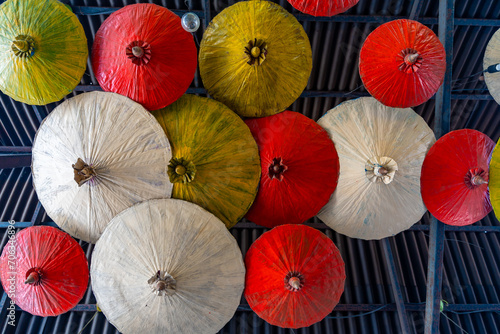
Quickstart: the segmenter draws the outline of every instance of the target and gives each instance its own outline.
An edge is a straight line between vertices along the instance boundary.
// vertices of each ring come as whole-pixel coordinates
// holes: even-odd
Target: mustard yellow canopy
[[[491,158],[489,168],[489,182],[488,184],[491,204],[497,218],[500,219],[500,139],[496,145]]]
[[[293,103],[300,95],[306,86],[312,69],[312,54],[309,39],[302,26],[291,14],[278,5],[269,1],[240,1],[225,9],[213,19],[205,32],[200,46],[199,61],[200,73],[205,87],[212,96],[226,105],[241,116],[250,117],[261,117],[275,114],[282,111]]]

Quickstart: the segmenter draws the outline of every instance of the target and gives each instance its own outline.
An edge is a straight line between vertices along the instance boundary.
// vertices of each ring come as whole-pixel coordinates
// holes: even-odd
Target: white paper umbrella
[[[340,162],[340,175],[337,187],[328,204],[320,210],[318,217],[334,230],[347,236],[364,239],[379,239],[394,235],[409,228],[420,219],[426,210],[420,194],[420,172],[426,153],[435,141],[435,136],[423,119],[410,108],[403,109],[386,107],[372,97],[347,101],[331,110],[317,122],[328,132],[336,147]]]
[[[97,243],[92,256],[91,272],[92,286],[98,304],[107,318],[121,333],[139,333],[216,333],[231,319],[239,304],[244,285],[245,269],[241,252],[235,240],[221,221],[209,212],[192,203],[174,199],[147,200],[122,212],[112,220]]]
[[[490,93],[498,104],[500,104],[500,29],[495,32],[495,33],[489,42],[486,49],[484,58],[483,63],[484,74],[485,80]]]
[[[171,156],[170,145],[164,132],[153,116],[137,103],[123,96],[112,93],[94,92],[79,95],[66,101],[53,110],[42,123],[36,135],[33,146],[32,157],[33,182],[38,196],[48,215],[64,230],[76,238],[95,243],[109,221],[118,213],[136,203],[148,199],[154,198],[171,197],[172,186],[168,179],[167,166]]]

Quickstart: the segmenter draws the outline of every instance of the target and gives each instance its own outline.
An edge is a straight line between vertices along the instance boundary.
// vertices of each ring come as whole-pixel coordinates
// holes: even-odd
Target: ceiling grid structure
[[[433,234],[430,214],[426,213],[420,222],[407,231],[382,241],[368,241],[349,238],[334,232],[315,218],[308,221],[308,225],[318,228],[334,241],[345,261],[347,279],[344,293],[331,316],[308,328],[291,331],[269,325],[252,312],[243,298],[240,307],[231,321],[223,328],[222,333],[423,333],[430,318],[425,316],[430,245],[437,240]],[[309,37],[313,53],[313,70],[305,91],[289,108],[317,120],[330,109],[347,100],[369,95],[362,85],[358,70],[359,53],[365,39],[379,24],[400,18],[415,18],[439,34],[439,0],[363,0],[345,13],[329,18],[317,18],[297,12],[286,0],[275,1],[298,18]],[[461,228],[442,226],[442,242],[435,245],[442,248],[442,285],[434,297],[449,303],[442,313],[431,307],[440,333],[460,333],[462,329],[469,333],[500,333],[500,229],[500,224],[491,212],[487,217],[474,225]],[[482,61],[487,43],[495,31],[500,28],[500,2],[493,0],[440,0],[454,2],[453,51],[450,84],[446,87],[450,94],[450,130],[469,128],[483,132],[496,142],[500,136],[500,106],[491,98],[481,77]],[[30,106],[15,101],[0,93],[0,223],[0,247],[7,243],[6,229],[9,220],[16,220],[16,227],[22,228],[36,224],[55,225],[40,205],[33,187],[30,166],[32,142],[40,123],[60,102],[42,106]],[[72,6],[85,30],[90,51],[97,29],[111,12],[131,3],[157,3],[181,15],[189,10],[200,16],[203,28],[217,13],[236,2],[231,0],[161,0],[150,1],[118,0],[72,0],[64,2]],[[90,288],[74,310],[57,317],[41,318],[22,311],[16,312],[16,327],[8,326],[5,312],[8,299],[1,290],[0,333],[78,333],[95,314],[95,299]],[[244,255],[252,243],[267,230],[244,219],[231,230]],[[97,314],[82,333],[118,333],[101,312]],[[86,71],[78,87],[66,99],[86,91],[100,90],[89,61]],[[414,109],[431,127],[435,127],[436,96]],[[206,96],[198,70],[188,92]],[[80,241],[89,261],[94,246]],[[204,28],[195,34],[198,48]]]

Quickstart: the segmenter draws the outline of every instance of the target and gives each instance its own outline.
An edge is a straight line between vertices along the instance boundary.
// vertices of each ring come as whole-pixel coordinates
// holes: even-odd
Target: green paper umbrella
[[[42,105],[60,100],[74,89],[80,81],[85,71],[88,53],[87,42],[83,28],[77,17],[69,10],[67,6],[56,0],[10,0],[3,3],[0,8],[0,89],[15,100],[34,105]]]
[[[172,157],[168,169],[170,180],[173,184],[173,190],[172,197],[196,203],[211,212],[224,222],[228,228],[234,226],[245,214],[253,202],[256,195],[260,177],[260,160],[257,146],[249,129],[241,119],[223,104],[213,100],[192,95],[185,95],[173,104],[153,113],[167,134],[172,147]]]

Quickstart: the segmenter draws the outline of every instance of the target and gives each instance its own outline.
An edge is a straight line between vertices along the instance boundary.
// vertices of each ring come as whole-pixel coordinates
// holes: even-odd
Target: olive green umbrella
[[[260,161],[257,145],[248,127],[238,116],[221,103],[211,99],[190,95],[184,95],[179,100],[168,106],[153,113],[165,131],[172,146],[172,156],[168,168],[170,180],[173,184],[172,197],[189,201],[198,204],[215,215],[225,223],[229,228],[236,224],[245,214],[255,199],[260,178]]]

